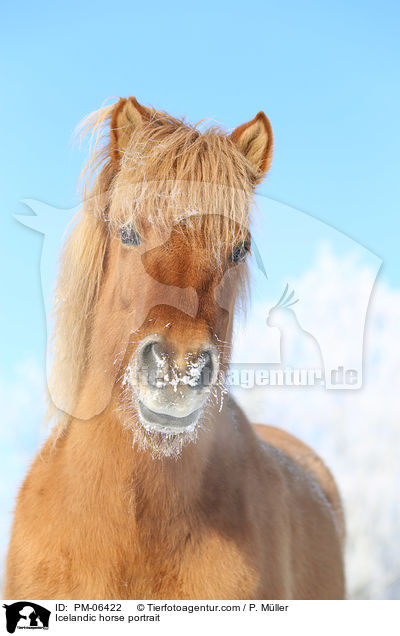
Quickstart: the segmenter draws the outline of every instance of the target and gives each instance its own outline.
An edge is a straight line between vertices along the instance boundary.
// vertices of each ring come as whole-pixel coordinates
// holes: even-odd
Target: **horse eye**
[[[243,262],[245,259],[249,250],[249,247],[247,243],[243,242],[243,243],[238,244],[232,251],[230,255],[230,261],[235,264],[239,264]]]
[[[141,244],[141,239],[139,234],[130,226],[125,227],[121,228],[120,233],[121,241],[124,245],[131,246],[136,246]]]

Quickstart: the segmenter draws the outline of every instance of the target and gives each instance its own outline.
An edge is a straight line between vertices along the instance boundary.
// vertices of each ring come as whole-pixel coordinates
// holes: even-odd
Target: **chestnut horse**
[[[340,500],[332,475],[313,451],[291,435],[270,426],[253,426],[224,388],[232,336],[233,310],[246,291],[246,257],[251,251],[249,220],[254,190],[272,163],[272,130],[263,112],[228,135],[218,128],[201,129],[139,104],[132,96],[96,112],[85,123],[96,142],[91,158],[83,208],[63,251],[55,304],[54,364],[49,382],[50,397],[59,421],[31,467],[18,495],[7,564],[5,598],[54,599],[343,599],[344,595],[343,548],[344,526]]]

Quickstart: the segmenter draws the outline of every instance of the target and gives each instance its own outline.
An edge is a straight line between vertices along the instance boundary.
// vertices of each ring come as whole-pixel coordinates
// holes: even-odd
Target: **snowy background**
[[[311,445],[327,463],[338,483],[344,504],[347,528],[346,571],[349,598],[380,599],[400,598],[400,462],[400,361],[398,341],[398,330],[400,322],[400,290],[389,286],[378,278],[372,294],[366,320],[363,354],[363,385],[360,389],[327,390],[323,387],[277,387],[235,388],[234,393],[252,421],[269,423],[284,428]],[[313,267],[303,273],[294,287],[299,298],[312,294],[317,307],[323,308],[325,328],[329,334],[332,319],[344,324],[340,341],[332,341],[333,346],[350,348],[357,333],[345,327],[347,314],[354,308],[363,286],[373,273],[358,265],[356,259],[349,258],[347,262],[325,249],[320,254]],[[240,332],[235,359],[242,360],[241,349],[246,350],[254,343],[261,343],[264,335],[264,352],[275,348],[275,337],[270,344],[267,335],[268,327]],[[353,295],[347,304],[338,303],[337,294],[338,273],[345,267],[349,283],[353,288]],[[295,329],[285,333],[287,350],[295,357],[299,334]],[[257,315],[267,316],[271,306],[269,302],[260,301],[257,305]],[[319,286],[320,276],[324,276],[324,285]]]

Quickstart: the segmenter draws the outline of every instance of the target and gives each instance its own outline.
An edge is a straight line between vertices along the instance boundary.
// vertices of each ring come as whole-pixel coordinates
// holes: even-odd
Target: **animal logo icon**
[[[320,346],[316,338],[302,327],[293,306],[297,304],[300,300],[295,298],[295,292],[289,290],[289,284],[286,284],[284,291],[278,301],[270,310],[267,317],[267,325],[272,328],[277,328],[280,332],[280,363],[284,368],[311,369],[323,369],[323,359]]]
[[[49,626],[50,610],[30,601],[21,601],[10,604],[2,604],[6,611],[6,628],[9,633],[13,634],[16,629],[48,629]]]

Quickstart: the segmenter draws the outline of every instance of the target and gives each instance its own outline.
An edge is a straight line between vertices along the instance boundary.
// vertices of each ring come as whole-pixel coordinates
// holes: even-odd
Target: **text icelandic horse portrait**
[[[6,570],[5,598],[43,599],[341,599],[345,596],[343,565],[344,520],[339,495],[330,472],[311,449],[287,433],[271,426],[253,425],[226,391],[224,380],[228,371],[235,308],[245,300],[247,285],[247,256],[251,251],[250,221],[254,191],[271,165],[273,131],[263,112],[228,134],[218,128],[192,126],[155,109],[144,107],[131,97],[93,113],[84,123],[84,133],[90,133],[93,141],[86,177],[83,206],[63,249],[54,305],[53,365],[49,379],[50,415],[57,423],[34,462],[18,494]]]

